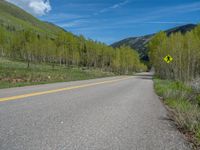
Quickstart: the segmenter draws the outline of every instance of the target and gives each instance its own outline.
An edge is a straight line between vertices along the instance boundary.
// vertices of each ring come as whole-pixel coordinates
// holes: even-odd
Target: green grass
[[[23,86],[28,85],[43,84],[47,83],[62,82],[91,79],[104,77],[113,76],[115,75],[113,73],[105,72],[102,71],[97,69],[85,70],[84,70],[80,68],[71,68],[63,66],[57,66],[53,69],[51,65],[43,64],[31,64],[30,68],[28,70],[27,68],[27,64],[24,62],[16,61],[0,58],[0,88],[6,88]]]
[[[167,80],[154,79],[154,84],[155,90],[159,96],[163,98],[164,99],[164,103],[170,108],[172,118],[183,132],[186,133],[192,132],[194,136],[192,140],[198,147],[200,143],[200,112],[199,97],[200,95],[195,95],[195,94],[192,89],[192,88],[180,82],[171,81]]]
[[[43,35],[47,35],[50,37],[54,37],[60,32],[64,30],[59,27],[39,20],[37,18],[28,13],[16,6],[3,0],[0,0],[0,25],[2,25],[6,27],[15,27],[16,30],[29,29],[33,30]]]

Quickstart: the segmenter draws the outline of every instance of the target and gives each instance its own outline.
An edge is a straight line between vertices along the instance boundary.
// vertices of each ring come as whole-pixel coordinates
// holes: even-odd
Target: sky
[[[75,34],[79,35],[83,35],[88,38],[106,43],[107,44],[111,44],[122,39],[129,37],[142,36],[142,35],[151,34],[159,31],[186,24],[193,23],[200,23],[200,0],[6,0],[17,5],[35,16],[41,20],[51,22]]]

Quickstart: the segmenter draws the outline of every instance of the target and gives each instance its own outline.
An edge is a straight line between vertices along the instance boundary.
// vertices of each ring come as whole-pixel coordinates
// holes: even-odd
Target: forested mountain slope
[[[83,36],[78,36],[66,31],[63,29],[53,24],[41,21],[36,18],[18,7],[3,0],[1,0],[0,3],[0,57],[13,58],[11,59],[17,60],[26,61],[28,69],[31,62],[38,63],[46,63],[51,64],[54,69],[55,64],[56,65],[71,67],[77,67],[98,68],[102,70],[114,72],[122,74],[127,73],[138,71],[145,70],[146,67],[140,62],[138,53],[130,48],[126,46],[115,49],[103,43],[87,39]]]
[[[131,37],[120,41],[113,44],[111,45],[116,48],[117,47],[121,47],[119,46],[125,45],[129,46],[134,49],[138,51],[140,55],[141,59],[146,60],[148,60],[147,51],[147,46],[149,42],[153,37],[156,34],[149,34],[151,35],[147,35],[139,37]],[[183,33],[187,33],[185,32],[190,31],[196,27],[196,25],[192,24],[188,24],[186,25],[177,27],[164,31],[168,36],[174,33],[180,32]]]
[[[149,55],[151,63],[154,67],[156,71],[156,74],[162,78],[171,79],[179,81],[183,81],[185,82],[190,81],[199,77],[200,73],[200,26],[199,24],[196,28],[191,31],[184,34],[179,33],[175,33],[169,36],[164,32],[160,32],[153,37],[148,46],[149,50]],[[169,54],[173,57],[173,62],[169,64],[166,63],[163,59],[166,55],[170,55]]]

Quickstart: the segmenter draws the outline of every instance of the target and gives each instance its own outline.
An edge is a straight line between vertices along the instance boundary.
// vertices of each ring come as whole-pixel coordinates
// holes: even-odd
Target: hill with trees
[[[121,74],[126,74],[134,72],[141,71],[147,68],[140,62],[138,53],[127,46],[122,46],[116,49],[109,46],[103,43],[87,39],[82,36],[77,36],[58,27],[49,23],[43,22],[34,17],[21,9],[9,3],[4,1],[0,1],[0,57],[4,57],[27,62],[27,68],[29,68],[31,63],[44,63],[51,64],[53,69],[55,65],[71,67],[75,67],[98,68],[107,71],[113,72]]]
[[[196,28],[191,31],[184,34],[178,33],[174,33],[169,36],[164,32],[161,32],[155,35],[149,44],[149,54],[151,63],[155,68],[157,76],[158,75],[162,78],[178,80],[179,81],[190,81],[200,76],[200,26],[199,24]],[[168,54],[172,56],[173,58],[173,62],[169,64],[163,61],[163,58]]]
[[[149,43],[148,45],[150,62],[155,69],[155,73],[156,77],[154,80],[154,84],[155,90],[160,97],[164,100],[164,103],[168,105],[170,109],[171,119],[175,121],[177,126],[187,137],[190,141],[194,143],[195,150],[200,148],[200,110],[200,48],[200,24],[196,28],[184,34],[179,33],[174,33],[169,36],[164,32],[161,32],[155,35]],[[167,63],[162,59],[169,54],[173,59],[172,63]]]
[[[122,40],[118,42],[116,42],[110,46],[113,46],[114,48],[119,47],[123,45],[129,46],[134,49],[140,54],[140,58],[144,61],[149,61],[148,54],[148,50],[147,46],[149,42],[155,35],[156,34],[149,34],[151,35],[147,35],[139,37],[132,37]],[[174,33],[178,33],[179,32],[183,34],[189,31],[190,31],[196,27],[196,25],[194,24],[188,24],[186,25],[180,26],[164,31],[167,35],[168,36],[169,36]]]

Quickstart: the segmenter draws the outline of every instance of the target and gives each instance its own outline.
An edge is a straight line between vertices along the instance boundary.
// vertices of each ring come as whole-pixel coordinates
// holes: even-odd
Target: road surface
[[[188,150],[189,146],[181,134],[177,131],[172,122],[169,121],[166,110],[154,92],[153,87],[153,82],[149,73],[145,73],[134,77],[114,77],[90,80],[85,81],[81,81],[24,87],[7,89],[0,90],[0,150]]]

